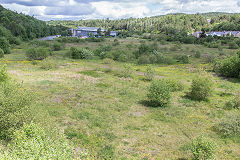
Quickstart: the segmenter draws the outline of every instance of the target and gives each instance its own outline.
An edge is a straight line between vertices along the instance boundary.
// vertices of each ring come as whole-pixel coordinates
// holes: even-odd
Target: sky
[[[114,19],[119,19],[132,17],[139,18],[152,16],[163,15],[173,13],[190,13],[188,14],[196,13],[215,12],[219,12],[240,13],[240,0],[0,0],[0,4],[4,7],[8,9],[29,15],[42,20],[68,20],[91,19],[103,19],[107,18]]]

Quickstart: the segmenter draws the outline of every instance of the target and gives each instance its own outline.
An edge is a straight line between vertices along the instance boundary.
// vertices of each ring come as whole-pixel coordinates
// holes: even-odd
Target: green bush
[[[48,58],[46,59],[44,59],[44,60],[40,62],[40,67],[45,70],[48,70],[57,68],[57,64],[52,60]]]
[[[0,47],[0,58],[3,58],[4,56],[4,52]]]
[[[180,61],[180,62],[184,64],[188,64],[189,63],[189,59],[188,55],[184,55],[186,54],[182,55],[176,58]]]
[[[125,77],[126,78],[134,76],[133,75],[133,69],[131,65],[125,64],[123,67],[123,69],[120,74],[121,77]]]
[[[221,61],[218,61],[214,66],[214,71],[221,75],[221,76],[237,78],[239,77],[240,69],[240,59],[238,54],[237,54],[233,56],[225,59]]]
[[[152,67],[149,66],[146,68],[146,72],[144,74],[144,79],[148,81],[152,81],[153,80],[155,76],[155,72]]]
[[[198,137],[192,141],[191,148],[192,153],[195,160],[210,160],[215,159],[215,155],[217,147],[217,145],[210,139],[203,136],[199,136],[201,137]]]
[[[171,94],[171,88],[166,80],[162,79],[160,80],[156,80],[152,81],[152,82],[148,90],[148,92],[147,96],[149,101],[152,106],[158,106],[162,107],[166,106],[170,104]]]
[[[215,128],[217,132],[226,137],[239,136],[240,136],[240,115],[235,113],[233,114],[229,114],[225,117],[221,119],[219,123],[215,125]]]
[[[200,51],[196,51],[195,55],[194,53],[195,58],[200,58],[201,56],[201,55]]]
[[[228,109],[240,109],[240,92],[239,92],[233,97],[235,98],[233,98],[227,102],[226,101],[225,108]]]
[[[199,75],[195,77],[192,81],[191,89],[189,93],[188,94],[188,95],[191,99],[200,101],[205,100],[210,96],[212,95],[214,88],[214,83],[211,77],[207,75],[201,74],[203,75]]]
[[[114,39],[114,41],[112,45],[115,46],[119,45],[120,44],[118,40],[119,39]]]
[[[68,54],[71,58],[76,59],[90,59],[94,56],[93,52],[90,51],[90,50],[83,48],[80,49],[75,47],[71,47],[69,52]]]
[[[148,55],[141,55],[138,59],[138,64],[150,64],[151,63]]]
[[[52,49],[55,51],[59,51],[65,48],[65,44],[64,43],[54,42],[53,46],[52,44]]]
[[[10,54],[10,45],[8,40],[4,37],[0,37],[0,47],[4,52],[4,54]]]
[[[69,144],[64,137],[57,137],[60,138],[56,140],[50,137],[48,137],[44,130],[38,125],[31,123],[32,124],[25,125],[20,129],[14,132],[12,142],[10,142],[8,152],[8,157],[10,157],[13,159],[58,159],[62,160],[69,159],[74,159],[74,156],[73,149]]]
[[[231,42],[227,45],[229,45],[229,49],[238,49],[239,47],[235,42]]]
[[[30,48],[26,51],[26,55],[29,60],[42,60],[46,58],[50,55],[51,55],[51,50],[50,48],[38,47],[36,48]]]
[[[172,92],[178,91],[182,91],[184,88],[183,84],[179,81],[174,79],[165,79],[165,80],[168,84],[170,87]]]
[[[4,82],[8,82],[6,81],[10,79],[9,78],[5,64],[4,66],[1,66],[0,69],[0,83]]]
[[[22,127],[24,123],[30,123],[32,118],[31,113],[31,108],[32,96],[27,91],[23,90],[21,86],[11,81],[6,81],[8,82],[0,83],[0,134],[0,138],[6,140],[8,140],[12,138],[13,131]]]

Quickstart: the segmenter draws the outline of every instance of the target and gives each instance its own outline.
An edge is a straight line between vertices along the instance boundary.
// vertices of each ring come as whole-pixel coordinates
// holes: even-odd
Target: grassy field
[[[12,54],[7,55],[1,60],[1,64],[7,64],[8,71],[12,77],[22,84],[26,88],[34,92],[36,96],[36,106],[45,113],[46,111],[51,122],[51,125],[61,130],[73,143],[76,155],[83,151],[87,151],[86,159],[155,159],[191,159],[192,155],[188,148],[188,146],[194,138],[200,135],[206,135],[215,141],[218,145],[217,154],[217,159],[240,159],[240,137],[224,138],[213,130],[213,126],[223,117],[233,112],[240,113],[239,110],[225,110],[224,105],[240,87],[240,81],[235,79],[225,79],[217,76],[209,71],[211,65],[206,63],[204,57],[199,59],[190,56],[191,64],[159,65],[150,65],[155,71],[155,79],[168,78],[175,79],[181,81],[184,85],[184,90],[177,92],[173,94],[170,107],[162,108],[156,108],[146,105],[146,99],[147,89],[151,82],[143,80],[147,65],[128,64],[132,73],[130,78],[122,76],[126,71],[126,63],[116,62],[111,62],[100,60],[73,60],[62,56],[68,50],[70,46],[87,47],[94,49],[98,48],[100,44],[112,44],[113,38],[104,43],[90,42],[79,44],[68,44],[65,50],[55,52],[50,58],[57,68],[49,70],[41,69],[41,62],[37,61],[34,63],[27,60],[24,54],[25,47],[21,47],[13,49]],[[216,87],[214,94],[208,101],[199,102],[191,100],[185,97],[190,87],[192,79],[199,73],[199,70],[205,70],[214,76],[214,80]],[[159,47],[171,54],[184,53],[192,56],[194,51],[199,50],[204,54],[211,54],[216,55],[219,53],[218,49],[212,49],[197,45],[182,45],[182,50],[172,51],[170,49],[173,44],[159,45]],[[133,51],[137,48],[140,40],[132,39],[120,40],[120,44],[112,49],[122,48]],[[224,49],[225,54],[233,54],[235,50]],[[42,113],[38,112],[40,118]],[[47,117],[42,117],[43,121]],[[131,47],[127,47],[130,43]]]

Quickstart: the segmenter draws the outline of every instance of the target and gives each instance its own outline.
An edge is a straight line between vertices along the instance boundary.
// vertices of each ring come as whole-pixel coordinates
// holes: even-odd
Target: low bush
[[[56,140],[50,137],[48,137],[44,130],[39,125],[31,123],[32,124],[25,125],[20,129],[15,131],[13,135],[13,139],[11,143],[10,141],[8,152],[8,155],[5,157],[9,157],[11,159],[63,159],[74,159],[74,156],[73,149],[69,144],[64,137],[60,137]]]
[[[4,52],[0,47],[0,58],[3,58],[4,56]]]
[[[42,60],[46,58],[50,55],[51,55],[51,50],[50,48],[38,47],[36,48],[30,48],[26,51],[26,55],[29,60]]]
[[[174,79],[165,79],[170,87],[172,92],[178,91],[182,91],[184,89],[184,85],[179,81]]]
[[[119,45],[120,44],[118,40],[119,39],[114,39],[114,41],[112,45],[115,46]]]
[[[126,78],[134,76],[133,75],[133,69],[131,65],[127,64],[126,63],[123,67],[123,69],[120,73],[119,76],[124,77]]]
[[[195,160],[208,160],[215,159],[217,146],[212,140],[208,138],[203,136],[200,136],[198,137],[192,141],[191,148],[192,153]]]
[[[0,69],[0,83],[5,82],[7,82],[9,80],[9,76],[7,72],[6,66],[4,65],[5,66],[1,66]]]
[[[94,56],[93,52],[90,51],[90,50],[83,48],[79,49],[81,48],[71,47],[69,53],[68,51],[68,56],[74,59],[90,59]]]
[[[171,94],[171,88],[166,80],[162,79],[163,80],[156,80],[152,81],[152,82],[148,90],[148,92],[147,96],[149,101],[152,106],[156,106],[164,107],[170,104]]]
[[[146,68],[146,72],[144,74],[144,79],[148,81],[152,81],[153,80],[155,76],[155,72],[152,67],[149,66]]]
[[[65,44],[64,43],[54,42],[53,46],[52,44],[52,49],[55,51],[59,51],[65,48]]]
[[[31,113],[31,108],[32,96],[27,91],[23,90],[21,86],[12,81],[8,81],[6,82],[0,83],[0,134],[0,138],[4,140],[10,140],[12,137],[13,131],[22,127],[24,123],[30,123],[32,118]]]
[[[194,55],[195,58],[200,58],[201,56],[201,55],[200,51],[196,51]]]
[[[206,74],[202,74],[195,77],[192,81],[191,89],[188,95],[191,99],[200,101],[205,100],[210,96],[212,95],[214,88],[214,83],[212,79],[213,78]]]
[[[44,60],[40,62],[40,67],[45,70],[56,69],[57,68],[57,64],[52,60],[48,58],[46,59],[44,59]]]
[[[216,131],[221,134],[221,135],[225,137],[240,136],[240,115],[238,114],[232,113],[234,114],[229,114],[225,117],[220,120],[215,126]]]
[[[182,55],[181,55],[177,57],[177,58],[180,63],[187,64],[189,63],[189,59],[188,55],[184,55],[186,54]]]
[[[227,103],[226,101],[225,108],[228,109],[240,109],[240,92],[239,92],[235,95],[234,96],[231,100],[230,99]]]
[[[214,71],[221,75],[222,76],[229,77],[238,78],[240,73],[240,59],[238,54],[237,54],[233,56],[220,61],[216,62],[214,66]]]

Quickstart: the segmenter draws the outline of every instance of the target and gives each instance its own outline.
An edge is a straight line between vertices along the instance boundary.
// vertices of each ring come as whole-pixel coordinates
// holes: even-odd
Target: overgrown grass
[[[143,81],[147,66],[143,65],[132,64],[130,68],[121,62],[104,62],[101,60],[74,60],[63,57],[62,51],[54,52],[54,61],[59,65],[59,69],[47,71],[39,68],[39,65],[34,65],[22,59],[22,55],[14,51],[14,55],[6,55],[5,61],[1,61],[2,64],[6,63],[10,75],[18,81],[23,82],[22,86],[38,95],[37,99],[34,101],[37,108],[42,110],[39,114],[38,121],[44,121],[47,119],[52,119],[51,126],[57,126],[73,144],[76,153],[90,153],[86,156],[95,159],[188,159],[192,158],[192,154],[187,150],[182,150],[181,147],[185,144],[191,143],[194,138],[203,134],[209,137],[218,144],[218,148],[215,154],[217,159],[239,159],[240,147],[239,141],[234,141],[230,138],[226,138],[213,130],[217,122],[231,112],[239,113],[239,109],[225,110],[225,103],[233,99],[235,95],[227,93],[236,93],[240,86],[240,82],[235,79],[229,80],[218,77],[214,75],[213,78],[216,87],[212,94],[207,101],[194,101],[185,97],[186,92],[190,90],[192,79],[196,76],[196,72],[200,69],[209,71],[210,65],[200,63],[205,62],[205,54],[218,54],[218,50],[213,48],[206,48],[202,46],[186,45],[181,46],[184,53],[194,55],[198,49],[202,52],[200,58],[190,57],[190,64],[162,65],[152,65],[151,67],[154,72],[154,79],[160,79],[164,78],[172,80],[172,85],[177,90],[172,95],[170,107],[160,108],[147,107],[143,101],[147,99],[147,89],[150,84],[150,81]],[[119,49],[134,51],[140,43],[134,39],[119,39],[119,45],[112,46],[112,50]],[[99,48],[99,42],[87,42],[86,43],[70,44],[66,44],[66,51],[73,46],[81,48],[88,47],[92,50]],[[159,48],[167,51],[163,53],[170,57],[176,54],[181,54],[181,50],[170,52],[169,49],[173,44],[168,43],[163,45],[159,43]],[[113,42],[113,38],[100,43],[111,45]],[[125,73],[119,76],[114,73],[124,71]],[[222,49],[231,55],[232,50]],[[133,47],[122,47],[131,43]],[[49,118],[42,116],[45,112],[48,114]],[[111,72],[104,72],[109,69]],[[46,127],[50,124],[46,122]]]

